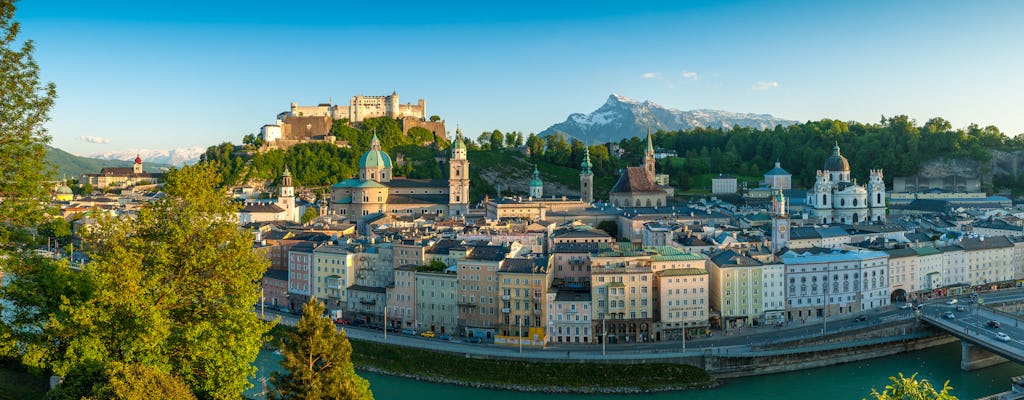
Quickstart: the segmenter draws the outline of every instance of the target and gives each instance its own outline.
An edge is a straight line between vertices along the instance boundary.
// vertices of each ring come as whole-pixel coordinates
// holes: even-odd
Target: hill
[[[668,108],[649,101],[642,102],[612,93],[602,106],[588,114],[576,113],[569,115],[565,122],[554,124],[539,134],[543,136],[559,132],[586,142],[595,143],[616,142],[646,132],[649,127],[651,131],[663,130],[668,131],[701,128],[718,128],[729,129],[736,126],[758,129],[771,129],[778,125],[787,126],[798,122],[779,118],[766,114],[737,113],[724,111],[703,109],[686,111]]]
[[[567,167],[542,160],[530,160],[520,152],[508,150],[497,151],[468,151],[467,156],[470,161],[471,197],[474,201],[482,200],[485,195],[495,197],[499,184],[504,194],[516,194],[527,195],[535,164],[539,170],[544,186],[544,196],[579,196],[579,169]],[[599,198],[605,198],[618,176],[594,175],[594,195]]]
[[[48,146],[46,147],[46,158],[49,163],[54,166],[54,172],[53,179],[59,179],[63,177],[72,178],[77,178],[86,173],[99,173],[102,168],[107,167],[129,167],[133,165],[133,161],[115,160],[108,160],[76,156],[60,149]],[[144,170],[148,172],[160,172],[170,167],[164,164],[159,164],[144,162],[143,165]]]

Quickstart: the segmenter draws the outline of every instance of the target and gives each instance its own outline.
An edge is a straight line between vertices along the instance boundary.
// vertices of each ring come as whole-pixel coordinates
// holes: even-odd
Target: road
[[[1015,318],[1008,314],[995,311],[977,304],[968,304],[967,299],[961,298],[957,305],[951,305],[944,303],[929,304],[924,307],[921,313],[925,313],[932,324],[954,332],[957,335],[990,349],[1005,352],[1015,361],[1024,363],[1024,324],[1019,317]],[[997,301],[1018,300],[1020,296],[1006,295],[981,295],[987,305]],[[1010,341],[1001,341],[996,338],[996,332],[1002,332],[1010,337]],[[988,321],[998,321],[1001,328],[994,328],[988,325]],[[958,304],[965,306],[963,311],[957,311]],[[953,318],[946,317],[947,312],[952,314]]]

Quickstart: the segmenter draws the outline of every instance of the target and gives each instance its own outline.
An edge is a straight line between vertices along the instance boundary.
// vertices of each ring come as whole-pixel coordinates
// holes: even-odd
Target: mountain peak
[[[703,109],[684,111],[664,107],[649,100],[639,101],[613,92],[602,106],[589,114],[577,113],[570,114],[564,122],[554,124],[539,134],[548,135],[559,132],[578,139],[596,142],[616,141],[646,132],[647,128],[670,130],[681,130],[703,127],[728,129],[736,125],[758,129],[766,129],[773,128],[777,125],[789,125],[797,122],[779,118],[766,114],[737,113],[717,110]]]

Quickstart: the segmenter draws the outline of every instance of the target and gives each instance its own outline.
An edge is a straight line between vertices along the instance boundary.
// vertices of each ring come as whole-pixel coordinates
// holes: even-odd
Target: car
[[[947,301],[946,304],[950,305],[954,305],[958,303],[958,300],[956,299],[951,299]]]
[[[448,334],[442,334],[436,337],[439,340],[445,341],[449,341],[453,338]]]
[[[864,315],[860,315],[855,318],[856,323],[857,322],[861,322],[866,321],[867,317]]]
[[[421,333],[420,336],[428,338],[432,338],[436,337],[436,333],[433,331],[425,331]]]
[[[465,342],[468,343],[482,343],[482,339],[480,337],[472,336],[467,338],[466,338]]]
[[[956,307],[956,311],[966,311],[966,307],[962,305],[957,305]]]
[[[995,336],[996,338],[997,339],[1004,342],[1008,342],[1012,340],[1008,335],[1002,332],[997,332]]]
[[[356,319],[358,320],[351,320],[350,323],[351,326],[360,327],[365,326],[366,324],[366,322],[362,320]]]
[[[999,322],[994,320],[990,320],[985,324],[989,327],[996,329],[1000,328],[1000,326],[1001,326]]]
[[[346,319],[342,318],[338,318],[333,321],[337,324],[346,325],[350,323],[350,321]]]
[[[284,307],[280,309],[280,312],[285,313],[290,313],[290,312],[289,308],[285,307]]]
[[[902,305],[901,304],[900,309],[908,309],[913,308],[913,304],[911,303],[906,303]]]
[[[388,324],[386,328],[387,332],[397,332],[400,330],[396,327]]]
[[[416,335],[416,331],[413,329],[409,328],[401,331],[402,334],[407,335]]]
[[[948,319],[955,319],[956,317],[954,313],[950,311],[947,311],[944,315],[945,318]]]
[[[371,323],[367,326],[371,329],[376,330],[383,330],[383,325],[379,323]]]

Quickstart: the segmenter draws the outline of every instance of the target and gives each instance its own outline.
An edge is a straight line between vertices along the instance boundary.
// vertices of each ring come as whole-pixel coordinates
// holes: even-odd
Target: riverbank
[[[574,361],[565,359],[554,362],[515,360],[478,359],[468,354],[463,355],[350,339],[353,348],[352,361],[357,369],[387,375],[422,381],[479,388],[551,393],[646,393],[717,387],[718,381],[700,368],[683,364],[658,362],[653,363],[620,364]],[[276,338],[270,343],[278,343],[282,335],[294,329],[288,326],[279,325],[270,333]]]

